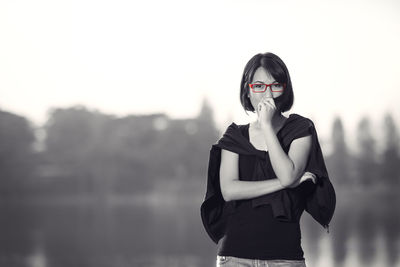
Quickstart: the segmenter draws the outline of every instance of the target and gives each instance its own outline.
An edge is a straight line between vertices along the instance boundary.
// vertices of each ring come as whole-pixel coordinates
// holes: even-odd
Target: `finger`
[[[267,102],[271,104],[275,109],[276,107],[273,97],[272,99],[272,97],[268,97],[266,100]]]
[[[310,179],[312,179],[315,184],[316,181],[316,176],[314,175],[308,175],[307,177]]]
[[[269,102],[264,103],[265,105],[270,107],[272,109],[276,109],[274,105]]]
[[[314,175],[309,175],[311,176],[307,176],[307,178],[304,179],[306,180],[311,180],[315,185],[316,181],[316,177]]]
[[[260,109],[265,108],[266,108],[267,105],[268,104],[262,101],[261,100],[259,104],[260,108]]]
[[[264,103],[269,103],[273,105],[275,104],[273,98],[271,97],[265,97],[263,100]]]
[[[309,179],[313,179],[313,176],[309,174],[306,174],[306,173],[301,177],[305,180]]]
[[[312,173],[305,173],[304,175],[308,177],[314,177],[316,176]]]
[[[260,102],[257,107],[258,111],[261,111],[262,109],[263,104],[264,103]]]
[[[304,171],[304,175],[307,175],[316,177],[316,175],[314,173],[306,171],[305,173]]]
[[[314,177],[308,177],[304,179],[304,181],[311,180],[314,184],[315,182],[313,178]]]
[[[276,107],[274,105],[267,101],[263,100],[261,100],[259,104],[262,104],[260,105],[266,107],[264,108],[270,107],[268,108],[272,109],[276,110]],[[260,110],[263,108],[258,109]]]

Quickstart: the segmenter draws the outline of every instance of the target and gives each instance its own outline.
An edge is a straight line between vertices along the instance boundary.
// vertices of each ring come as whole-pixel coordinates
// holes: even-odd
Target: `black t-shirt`
[[[301,234],[299,221],[289,222],[280,221],[274,218],[270,205],[263,205],[252,208],[251,199],[245,199],[237,201],[235,212],[230,215],[227,224],[225,234],[218,244],[218,255],[231,256],[253,259],[270,260],[274,259],[303,260],[303,251],[301,245]],[[251,175],[254,170],[255,155],[245,155],[239,154],[239,177],[245,177]],[[249,140],[249,131],[248,133],[249,124],[240,126],[243,135]]]

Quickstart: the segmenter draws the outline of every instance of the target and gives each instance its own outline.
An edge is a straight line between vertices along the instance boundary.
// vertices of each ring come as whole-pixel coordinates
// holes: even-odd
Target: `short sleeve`
[[[290,144],[296,139],[310,135],[311,135],[312,139],[312,144],[309,156],[305,170],[306,171],[314,173],[318,177],[328,177],[328,175],[325,164],[321,148],[319,143],[318,136],[315,126],[312,120],[302,116],[298,116],[287,128],[283,136],[283,143],[285,151],[288,152],[290,147]]]
[[[291,144],[293,140],[312,134],[312,124],[311,120],[308,119],[302,116],[296,115],[298,116],[295,115],[291,121],[284,127],[278,136],[281,140],[280,140],[283,148],[286,153],[289,151],[290,145]]]
[[[308,133],[311,134],[312,138],[312,145],[308,161],[306,167],[305,171],[311,172],[315,174],[318,178],[324,177],[325,178],[329,178],[321,148],[318,138],[318,135],[315,127],[313,121],[309,120],[310,124],[308,128]]]
[[[292,135],[291,142],[296,139],[310,135],[312,135],[313,134],[315,130],[313,122],[310,120],[305,118],[297,123],[292,130]]]

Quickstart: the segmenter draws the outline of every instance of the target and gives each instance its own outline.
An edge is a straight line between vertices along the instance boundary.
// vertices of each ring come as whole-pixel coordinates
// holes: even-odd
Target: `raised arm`
[[[254,198],[263,195],[281,190],[287,187],[294,187],[306,180],[315,178],[309,172],[302,177],[301,177],[296,181],[286,186],[282,185],[279,179],[274,179],[258,181],[243,181],[239,180],[239,154],[223,149],[221,151],[220,178],[221,193],[225,201]]]
[[[278,178],[284,186],[289,186],[294,183],[299,179],[304,172],[311,149],[312,141],[311,135],[304,136],[293,140],[290,146],[288,154],[283,150],[275,133],[271,126],[267,124],[262,127],[265,141],[269,150],[269,154],[272,167]]]

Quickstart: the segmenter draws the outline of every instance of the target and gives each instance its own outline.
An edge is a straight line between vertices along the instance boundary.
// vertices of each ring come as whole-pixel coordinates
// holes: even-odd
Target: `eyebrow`
[[[257,83],[257,82],[265,84],[265,82],[261,81],[256,81],[253,83]],[[275,79],[272,83],[276,83]]]

